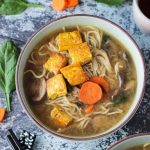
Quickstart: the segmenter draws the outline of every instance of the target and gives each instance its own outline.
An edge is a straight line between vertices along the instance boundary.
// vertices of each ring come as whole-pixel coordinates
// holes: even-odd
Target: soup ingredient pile
[[[134,69],[134,66],[130,67],[128,62],[133,63],[125,48],[121,44],[98,28],[91,26],[81,26],[79,25],[74,27],[64,27],[59,31],[45,39],[34,48],[29,57],[26,66],[24,74],[24,88],[29,102],[36,114],[45,114],[49,119],[47,117],[39,116],[42,122],[51,129],[65,134],[78,135],[79,131],[84,135],[94,134],[106,130],[120,120],[129,108],[133,98],[136,85],[136,75],[132,73],[130,68]],[[26,85],[27,81],[31,84]],[[42,81],[45,84],[41,84]],[[111,119],[115,117],[115,120]],[[102,124],[108,124],[105,126]]]

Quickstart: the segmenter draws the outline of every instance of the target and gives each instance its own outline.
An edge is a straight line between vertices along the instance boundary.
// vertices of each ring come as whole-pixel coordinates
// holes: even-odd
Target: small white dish
[[[132,136],[126,137],[128,138],[123,139],[115,144],[107,150],[125,150],[132,147],[145,144],[146,143],[150,143],[150,133],[146,133],[144,134],[137,134]]]
[[[133,0],[133,13],[134,19],[137,25],[141,30],[143,32],[147,34],[150,34],[150,19],[144,15],[144,14],[141,10],[139,6],[139,0]]]

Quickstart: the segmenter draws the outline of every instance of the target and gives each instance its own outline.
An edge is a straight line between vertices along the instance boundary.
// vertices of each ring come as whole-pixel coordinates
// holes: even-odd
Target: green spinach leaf
[[[98,2],[104,3],[111,6],[114,5],[118,5],[122,4],[125,0],[95,0]]]
[[[115,105],[119,105],[118,104],[126,102],[128,98],[128,95],[126,93],[122,92],[120,94],[115,97],[114,101],[113,101]]]
[[[10,96],[11,92],[15,89],[15,76],[16,66],[19,54],[17,49],[13,43],[14,42],[8,41],[6,42],[0,46],[0,87],[3,92],[4,95],[6,99],[7,109],[9,113],[11,109],[10,108]]]
[[[110,38],[110,36],[108,35],[104,35],[102,40],[102,44],[105,44]]]
[[[25,10],[30,7],[35,7],[33,8],[38,7],[44,7],[44,6],[40,4],[36,4],[30,3],[25,0],[2,0],[4,1],[0,1],[0,14],[3,15],[13,15],[21,13]]]

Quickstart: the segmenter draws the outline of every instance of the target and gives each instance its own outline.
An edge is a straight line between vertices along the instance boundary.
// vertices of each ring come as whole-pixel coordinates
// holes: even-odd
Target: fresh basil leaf
[[[10,96],[11,92],[15,89],[15,76],[16,66],[19,54],[17,49],[13,43],[14,42],[8,41],[6,42],[0,46],[0,87],[3,92],[4,95],[6,99],[7,109],[9,113],[10,110]]]
[[[0,7],[3,3],[3,0],[0,0]]]
[[[40,4],[36,4],[30,3],[25,0],[2,0],[4,1],[0,1],[0,14],[3,15],[13,15],[21,13],[25,10],[30,7],[44,7],[44,6]]]
[[[118,5],[122,4],[125,0],[95,0],[98,2],[104,3],[111,6],[114,5]]]
[[[18,2],[6,2],[2,4],[0,8],[0,14],[5,15],[14,15],[20,13],[22,13],[27,7],[23,5],[18,4]]]

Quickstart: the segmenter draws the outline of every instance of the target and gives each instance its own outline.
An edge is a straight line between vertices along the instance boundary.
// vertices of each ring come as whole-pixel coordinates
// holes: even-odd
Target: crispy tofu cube
[[[82,83],[88,80],[89,79],[85,72],[84,71],[80,64],[72,64],[70,65],[65,67],[60,70],[60,71],[72,86],[74,86]]]
[[[63,96],[67,94],[67,89],[65,81],[62,74],[59,74],[53,77],[48,80],[47,81],[47,94],[50,99],[56,99],[58,97]]]
[[[63,55],[56,52],[53,52],[50,57],[46,62],[44,65],[44,68],[49,71],[54,73],[55,75],[59,73],[60,69],[66,65],[67,63],[67,58]]]
[[[52,111],[51,112],[51,117],[59,127],[65,127],[71,123],[72,121],[72,117],[69,115],[59,107],[54,107]]]
[[[73,64],[78,63],[82,64],[83,65],[87,63],[92,60],[92,55],[90,50],[89,47],[86,42],[84,43],[83,43],[76,45],[72,46],[69,50],[70,57],[72,58],[72,62]]]
[[[74,31],[72,32],[68,32],[60,33],[58,39],[59,50],[62,51],[67,50],[74,45],[82,43],[82,39],[79,31]]]

